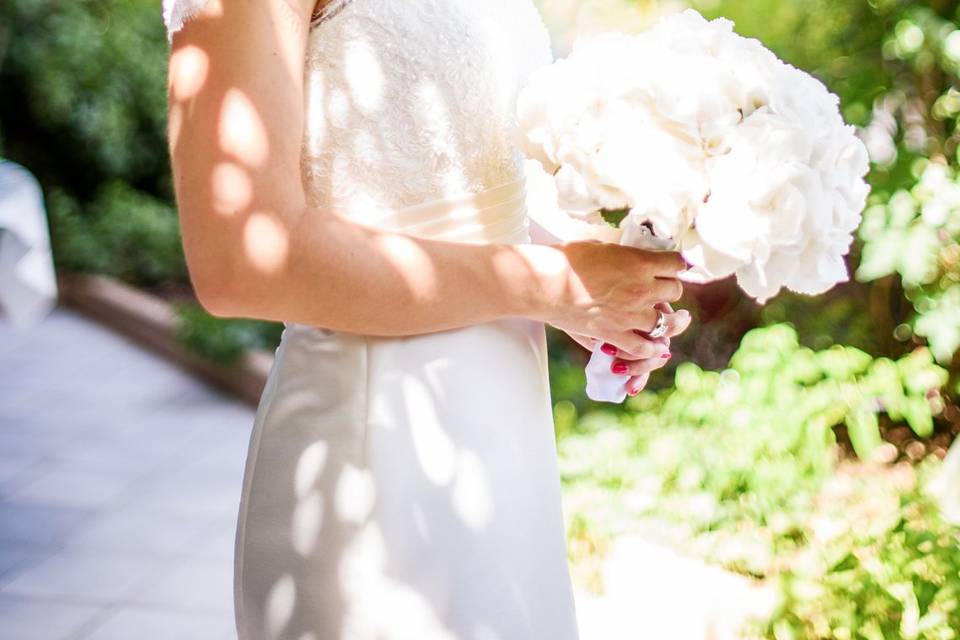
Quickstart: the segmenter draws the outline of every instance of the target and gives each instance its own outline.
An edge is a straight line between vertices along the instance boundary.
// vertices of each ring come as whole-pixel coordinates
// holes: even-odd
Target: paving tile
[[[189,559],[180,561],[170,572],[158,578],[144,591],[133,597],[137,603],[176,606],[186,609],[233,614],[233,568],[232,561],[224,559],[214,559],[202,561]]]
[[[31,567],[17,574],[8,582],[0,587],[0,594],[14,594],[28,596],[69,598],[84,602],[116,602],[130,597],[142,589],[162,571],[163,561],[158,558],[132,554],[98,553],[65,549],[54,553]]]
[[[5,498],[16,502],[33,504],[62,506],[93,509],[97,508],[116,507],[122,505],[125,497],[133,488],[130,484],[137,479],[128,472],[118,472],[114,470],[84,470],[52,466],[47,472],[15,489]]]
[[[241,473],[226,474],[195,465],[182,467],[162,476],[148,479],[145,488],[137,497],[137,503],[141,508],[176,515],[209,519],[234,514],[238,511],[242,477]]]
[[[116,610],[88,633],[78,636],[77,640],[133,640],[146,637],[143,632],[149,628],[149,640],[207,640],[224,637],[234,628],[231,614],[212,614],[133,606],[124,606]]]
[[[0,502],[0,544],[16,544],[40,546],[46,546],[58,543],[73,532],[76,527],[92,516],[94,512],[88,509],[60,506],[56,507],[52,506],[11,502]]]
[[[31,545],[0,543],[0,585],[7,583],[21,572],[38,563],[50,555],[54,550],[54,548]]]
[[[22,477],[30,468],[43,458],[42,454],[34,453],[24,450],[13,452],[3,449],[0,455],[0,492],[5,484],[11,486],[16,482],[18,477]]]
[[[203,384],[166,361],[67,309],[57,309],[47,320],[21,334],[0,323],[0,640],[116,639],[236,640],[232,610],[233,548],[242,476],[254,414],[250,407]]]
[[[80,468],[140,472],[145,475],[153,472],[165,462],[177,459],[186,446],[189,439],[174,437],[160,429],[149,429],[136,426],[102,428],[77,441],[70,448],[63,448],[51,454],[62,464]]]
[[[0,594],[0,638],[12,640],[65,640],[71,637],[98,614],[103,606],[97,605],[52,601],[15,597]]]
[[[184,554],[191,557],[204,558],[215,558],[232,560],[234,555],[237,518],[237,513],[218,518],[191,544],[184,550]]]
[[[184,554],[189,545],[210,529],[210,523],[190,518],[179,518],[166,514],[146,511],[138,508],[135,502],[122,509],[108,512],[87,521],[84,525],[77,527],[64,543],[66,547],[79,550],[136,552],[152,556],[169,556]]]

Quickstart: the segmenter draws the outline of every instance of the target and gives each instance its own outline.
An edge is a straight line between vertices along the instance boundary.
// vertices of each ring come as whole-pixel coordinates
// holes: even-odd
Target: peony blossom
[[[572,224],[540,223],[570,230],[568,238],[604,236],[584,231],[585,226],[606,224],[596,212],[606,209],[629,209],[629,222],[649,224],[657,238],[671,240],[693,266],[687,279],[703,283],[732,275],[745,292],[762,303],[784,288],[807,294],[819,294],[848,278],[845,262],[869,189],[864,179],[869,165],[866,149],[840,115],[838,98],[814,77],[778,59],[758,41],[737,35],[728,19],[706,20],[692,9],[665,18],[641,35],[609,34],[577,41],[571,55],[535,72],[517,100],[522,149],[555,181],[557,206],[530,215],[569,217]]]

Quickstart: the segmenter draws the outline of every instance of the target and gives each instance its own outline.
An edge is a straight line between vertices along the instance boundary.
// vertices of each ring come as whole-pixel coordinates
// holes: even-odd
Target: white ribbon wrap
[[[594,401],[621,403],[626,399],[627,393],[626,384],[631,376],[614,374],[610,369],[615,358],[599,350],[604,342],[598,341],[585,368],[586,378],[586,395]],[[638,216],[628,215],[621,224],[620,244],[648,250],[674,250],[675,244],[674,240],[655,237],[649,227],[638,222]]]

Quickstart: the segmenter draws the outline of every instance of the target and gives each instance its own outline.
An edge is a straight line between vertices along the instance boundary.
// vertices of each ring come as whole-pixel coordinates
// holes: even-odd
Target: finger
[[[664,313],[664,321],[666,325],[666,333],[659,338],[654,339],[649,337],[649,332],[655,327],[656,317],[651,321],[649,329],[634,329],[635,332],[642,337],[649,340],[662,340],[679,334],[683,331],[690,325],[692,318],[687,310],[682,309],[671,313]]]
[[[658,357],[635,360],[631,360],[620,358],[615,358],[611,365],[611,372],[618,375],[636,376],[649,373],[666,365],[672,355],[668,352]]]
[[[621,358],[627,360],[640,360],[651,356],[645,354],[652,353],[654,357],[661,357],[663,353],[669,352],[670,340],[668,336],[653,339],[638,333],[642,339],[648,343],[648,346],[644,348],[644,355],[636,355],[617,348],[615,345],[608,342],[603,342],[601,346],[601,351],[608,355]]]
[[[687,262],[678,251],[655,251],[648,254],[651,262],[650,267],[650,272],[655,276],[667,276],[671,278],[675,278],[679,272],[687,269]]]
[[[617,349],[616,356],[633,360],[654,357],[658,357],[663,353],[668,352],[669,348],[661,342],[643,337],[632,331],[624,331],[607,337],[605,341]]]
[[[628,395],[635,396],[644,388],[649,380],[650,374],[646,373],[640,375],[631,377],[626,384],[626,388]]]
[[[664,313],[664,319],[666,326],[666,334],[654,340],[663,340],[678,335],[687,329],[690,325],[692,321],[692,317],[687,310],[682,309],[671,313]],[[649,330],[645,331],[637,328],[636,331],[643,337],[650,339],[648,335]],[[667,346],[669,346],[669,342],[666,342]]]
[[[655,277],[647,292],[647,299],[654,301],[654,304],[665,302],[674,302],[681,299],[683,292],[683,282],[677,278],[659,277]]]
[[[668,330],[664,337],[666,346],[670,345],[670,337],[680,334],[688,328],[692,322],[692,316],[689,311],[683,310],[675,311],[668,302],[659,302],[653,306],[666,314],[667,314]],[[682,313],[681,315],[671,319],[668,314]],[[687,317],[685,323],[683,316]]]

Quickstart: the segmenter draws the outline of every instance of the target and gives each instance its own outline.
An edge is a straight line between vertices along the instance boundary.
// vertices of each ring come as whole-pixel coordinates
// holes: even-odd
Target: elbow
[[[285,300],[284,289],[276,279],[266,278],[250,269],[239,269],[232,265],[207,264],[205,268],[190,269],[190,277],[197,302],[210,315],[220,318],[245,318],[279,322],[284,318],[283,305]]]
[[[210,315],[220,318],[258,318],[263,313],[255,307],[250,287],[244,285],[244,277],[225,265],[205,264],[201,266],[193,266],[189,268],[191,281],[197,302]]]
[[[184,249],[189,275],[197,301],[204,310],[215,317],[228,318],[251,318],[271,320],[278,311],[278,296],[283,295],[285,278],[287,274],[287,244],[273,238],[274,228],[263,222],[257,214],[245,217],[234,225],[209,225],[210,216],[182,214]],[[197,219],[207,223],[203,224],[196,223]],[[193,226],[186,223],[194,220]]]
[[[237,285],[230,283],[230,279],[218,274],[205,272],[201,270],[191,269],[191,280],[197,301],[204,310],[212,316],[220,318],[234,318],[243,316],[246,303],[242,298]]]

